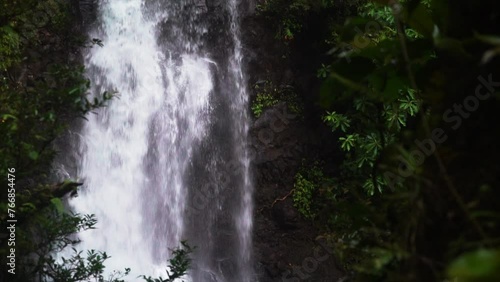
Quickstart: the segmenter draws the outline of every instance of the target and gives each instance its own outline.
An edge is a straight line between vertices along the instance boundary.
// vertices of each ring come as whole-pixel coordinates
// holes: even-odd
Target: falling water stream
[[[122,270],[127,267],[132,268],[132,280],[140,274],[159,275],[163,273],[171,249],[179,246],[181,240],[187,240],[189,244],[196,247],[188,279],[195,282],[245,282],[254,281],[251,258],[252,190],[249,155],[246,144],[248,127],[247,96],[243,71],[239,25],[238,0],[229,0],[210,13],[210,7],[192,0],[104,0],[99,4],[97,22],[89,31],[91,37],[101,39],[104,46],[91,48],[85,56],[86,71],[93,84],[92,96],[107,90],[116,91],[118,96],[94,115],[90,115],[78,133],[77,167],[76,176],[85,183],[78,197],[70,200],[70,207],[78,213],[95,214],[98,220],[97,229],[81,233],[79,249],[94,249],[107,252],[111,257],[105,265],[108,270]]]

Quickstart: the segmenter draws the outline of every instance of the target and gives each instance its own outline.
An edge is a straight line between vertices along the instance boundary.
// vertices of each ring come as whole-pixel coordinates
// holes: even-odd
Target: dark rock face
[[[302,217],[293,205],[292,193],[294,178],[303,158],[321,146],[318,135],[304,124],[298,117],[287,113],[286,104],[280,104],[265,111],[260,118],[255,121],[251,130],[251,143],[255,152],[254,168],[255,184],[255,210],[254,233],[255,258],[260,282],[283,281],[336,281],[342,274],[337,270],[331,250],[325,249],[316,239],[318,232],[311,224]],[[294,277],[301,280],[293,280]]]
[[[304,281],[325,282],[338,281],[343,276],[337,267],[332,252],[320,238],[319,231],[309,221],[305,220],[293,205],[293,193],[294,177],[301,165],[303,158],[315,157],[320,154],[335,155],[335,151],[324,146],[322,140],[333,138],[331,133],[317,118],[306,116],[302,117],[292,114],[283,102],[272,108],[265,110],[258,119],[255,119],[250,130],[250,142],[254,156],[253,167],[255,183],[254,246],[256,268],[260,282],[283,281]],[[242,38],[245,55],[246,71],[249,87],[260,81],[269,80],[278,85],[293,85],[302,97],[312,94],[315,82],[310,79],[310,75],[297,67],[296,60],[308,59],[284,55],[284,46],[274,38],[275,32],[262,18],[249,14],[242,21]]]
[[[201,1],[206,3],[204,4],[209,8],[217,8],[222,6],[223,5],[223,1],[221,0],[209,0],[203,1],[203,0]]]

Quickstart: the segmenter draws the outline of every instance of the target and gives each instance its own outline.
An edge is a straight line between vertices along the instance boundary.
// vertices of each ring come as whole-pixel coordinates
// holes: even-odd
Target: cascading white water
[[[237,94],[232,104],[234,112],[238,114],[235,118],[236,123],[235,132],[235,144],[237,144],[236,152],[242,165],[243,172],[242,175],[242,192],[240,196],[240,209],[236,217],[236,224],[238,232],[239,242],[239,246],[241,251],[240,262],[240,270],[242,273],[240,277],[242,282],[249,282],[253,280],[251,262],[251,235],[253,220],[253,207],[252,198],[253,190],[249,172],[250,166],[250,158],[247,143],[247,136],[249,128],[249,115],[246,109],[248,104],[248,96],[242,66],[242,49],[240,35],[238,4],[238,0],[229,0],[228,3],[231,15],[230,28],[234,44],[233,55],[231,56],[229,65],[230,71],[233,75]]]
[[[234,46],[225,61],[228,77],[213,71],[219,68],[200,47],[200,39],[207,29],[196,22],[196,15],[185,18],[185,6],[193,7],[191,1],[176,1],[106,0],[99,7],[99,22],[90,36],[104,41],[104,47],[95,47],[88,52],[85,59],[89,77],[93,84],[92,93],[96,95],[104,90],[117,90],[118,96],[107,107],[98,111],[97,115],[90,115],[82,128],[79,152],[78,175],[85,183],[77,198],[70,201],[71,208],[81,214],[95,214],[98,220],[97,229],[79,234],[82,243],[77,248],[106,251],[112,257],[106,264],[108,271],[132,268],[131,278],[141,274],[160,275],[169,256],[169,248],[176,248],[182,239],[193,237],[194,245],[210,242],[204,249],[205,254],[194,254],[199,266],[208,268],[215,278],[209,281],[232,282],[245,282],[254,281],[251,261],[252,187],[249,170],[250,161],[246,147],[248,126],[247,97],[241,62],[237,1],[232,0],[227,3],[230,21],[227,33]],[[229,146],[241,168],[241,173],[237,175],[237,193],[231,192],[231,201],[237,202],[230,211],[222,210],[222,201],[215,198],[213,208],[204,212],[213,220],[191,225],[186,232],[186,206],[190,201],[189,175],[198,174],[192,162],[202,144],[210,144],[215,133],[211,131],[218,121],[217,116],[229,119],[230,126],[225,129],[230,137],[222,147]],[[218,260],[210,255],[221,248],[230,248],[221,240],[212,240],[215,233],[201,233],[228,212],[233,213],[233,222],[227,229],[234,229],[235,249],[224,253],[231,253],[238,273],[229,274],[211,261]],[[224,163],[224,154],[197,159],[208,175],[214,175],[214,163]],[[226,99],[228,113],[220,112],[211,104],[218,99]],[[158,25],[169,22],[166,40],[160,40]],[[193,282],[209,282],[203,278],[194,271]],[[227,89],[218,89],[213,82],[223,80]],[[213,98],[217,93],[226,91],[232,94]],[[214,191],[214,197],[225,191]]]

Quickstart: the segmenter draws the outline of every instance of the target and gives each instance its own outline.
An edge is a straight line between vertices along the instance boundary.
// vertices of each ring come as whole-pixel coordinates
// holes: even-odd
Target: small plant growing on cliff
[[[270,94],[264,93],[258,93],[255,102],[253,103],[251,108],[254,115],[258,118],[262,113],[265,108],[268,108],[273,106],[277,104],[278,100]]]
[[[19,47],[20,43],[19,42],[19,35],[15,32],[8,26],[0,26],[0,56],[2,59],[0,62],[0,72],[10,67],[14,63],[19,61],[20,52]]]
[[[313,182],[309,180],[300,173],[296,173],[295,180],[294,188],[295,190],[293,199],[294,201],[294,205],[303,216],[309,219],[313,219],[315,217],[315,213],[311,209],[313,194],[316,190],[316,186]]]
[[[169,259],[169,269],[166,270],[168,278],[165,279],[161,277],[157,278],[153,278],[144,276],[141,277],[147,282],[173,282],[177,279],[183,277],[187,272],[191,263],[191,260],[189,256],[193,251],[195,249],[189,245],[188,245],[186,241],[181,241],[181,247],[173,250],[172,251],[173,258]]]
[[[303,110],[303,106],[292,86],[288,85],[280,86],[279,87],[270,81],[265,80],[263,83],[259,83],[254,86],[255,91],[257,92],[256,97],[251,107],[253,113],[256,118],[260,117],[260,116],[265,109],[276,105],[280,102],[285,102],[290,112],[299,116],[302,116]]]
[[[303,216],[308,219],[313,219],[317,216],[318,208],[314,204],[314,196],[319,192],[320,186],[324,181],[324,175],[320,167],[318,162],[314,162],[313,166],[307,167],[303,166],[295,176],[294,191],[293,199],[294,205]]]

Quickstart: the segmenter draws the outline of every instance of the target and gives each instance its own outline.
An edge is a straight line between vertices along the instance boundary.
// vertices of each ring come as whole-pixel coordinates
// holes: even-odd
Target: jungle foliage
[[[299,0],[289,1],[272,0],[261,3],[260,12],[277,23],[276,37],[293,45],[295,39],[313,31],[307,28],[320,15],[330,14],[322,19],[320,41],[329,57],[318,69],[317,77],[323,81],[318,105],[324,109],[323,120],[337,135],[330,143],[343,152],[342,165],[335,174],[327,174],[316,166],[309,167],[309,174],[300,171],[296,177],[294,200],[299,211],[318,226],[334,247],[337,257],[353,281],[498,281],[500,277],[500,211],[497,204],[500,167],[498,163],[500,133],[495,127],[499,105],[500,2],[492,1],[407,0],[403,1],[327,1]],[[345,9],[350,16],[344,19],[331,10],[336,5]]]
[[[289,111],[293,114],[299,116],[299,117],[303,115],[303,104],[296,92],[293,86],[289,85],[284,85],[276,86],[272,81],[266,80],[255,84],[253,88],[256,94],[251,106],[252,112],[255,118],[259,117],[265,109],[269,108],[276,105],[281,102],[286,104]]]

